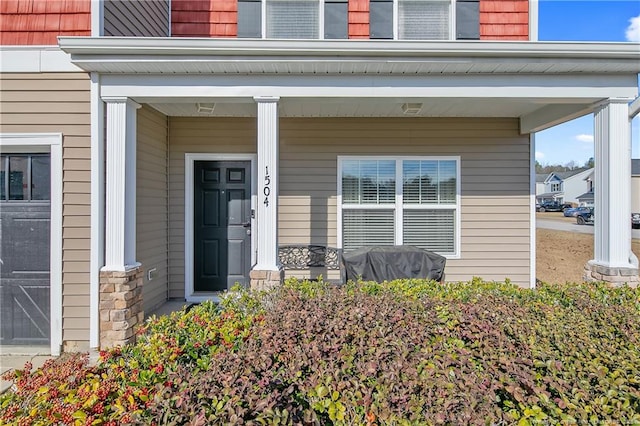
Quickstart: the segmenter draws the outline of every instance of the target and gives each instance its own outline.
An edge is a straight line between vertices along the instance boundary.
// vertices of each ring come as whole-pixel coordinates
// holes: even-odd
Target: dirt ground
[[[581,282],[583,268],[587,261],[593,258],[593,235],[542,229],[537,229],[537,235],[536,239],[537,245],[536,278],[545,282]],[[542,218],[574,222],[576,218],[565,218],[558,214],[546,213]],[[632,250],[640,259],[640,240],[632,240]]]

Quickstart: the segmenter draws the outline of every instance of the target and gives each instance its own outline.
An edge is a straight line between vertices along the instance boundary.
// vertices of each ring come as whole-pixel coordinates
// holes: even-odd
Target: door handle
[[[251,226],[251,222],[245,222],[247,223],[243,223],[242,226],[246,228],[250,228]]]

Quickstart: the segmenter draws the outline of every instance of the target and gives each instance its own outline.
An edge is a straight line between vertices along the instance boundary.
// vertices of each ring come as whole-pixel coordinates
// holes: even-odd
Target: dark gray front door
[[[194,166],[194,292],[211,292],[227,290],[237,282],[246,285],[249,281],[249,272],[251,264],[251,206],[250,161],[195,161]]]
[[[0,157],[0,345],[45,345],[50,343],[50,159],[49,155],[24,154],[7,154]]]

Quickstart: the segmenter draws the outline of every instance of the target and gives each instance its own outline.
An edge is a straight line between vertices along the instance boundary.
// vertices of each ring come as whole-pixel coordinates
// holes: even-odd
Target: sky
[[[538,37],[540,41],[585,41],[640,42],[640,0],[539,0],[539,19]],[[536,160],[543,165],[558,164],[564,165],[572,161],[578,165],[584,165],[593,154],[593,115],[590,114],[543,131],[536,134]],[[640,114],[632,122],[632,158],[640,158]]]

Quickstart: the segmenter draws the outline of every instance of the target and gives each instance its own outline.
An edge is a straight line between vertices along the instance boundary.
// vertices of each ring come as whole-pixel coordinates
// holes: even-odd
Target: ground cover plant
[[[17,390],[0,396],[0,424],[286,424],[353,425],[460,424],[640,424],[640,289],[610,288],[602,284],[541,285],[535,290],[520,289],[508,283],[470,282],[444,285],[420,280],[401,280],[388,283],[350,283],[339,287],[321,282],[289,280],[282,288],[260,294],[239,290],[228,293],[220,307],[207,302],[188,311],[149,321],[135,345],[102,353],[100,362],[91,368],[82,356],[72,356],[51,362],[40,370],[15,372]]]

